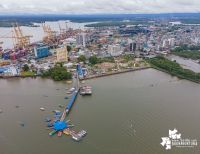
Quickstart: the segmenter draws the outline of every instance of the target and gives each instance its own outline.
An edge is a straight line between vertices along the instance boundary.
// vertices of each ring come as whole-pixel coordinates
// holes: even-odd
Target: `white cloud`
[[[21,13],[25,12],[34,13],[67,13],[69,14],[74,13],[78,14],[83,13],[156,13],[179,12],[200,12],[200,0],[45,0],[47,1],[41,0],[1,0],[0,3],[0,12],[10,13],[15,12]]]

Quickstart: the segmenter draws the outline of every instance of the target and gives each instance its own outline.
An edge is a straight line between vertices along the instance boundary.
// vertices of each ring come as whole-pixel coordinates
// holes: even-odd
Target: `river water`
[[[78,29],[84,29],[86,24],[90,24],[95,22],[83,23],[76,23],[68,21],[54,21],[56,22],[45,22],[47,26],[48,25],[49,25],[53,31],[60,32],[59,23],[61,27],[63,29],[69,28]],[[21,28],[25,36],[26,35],[32,35],[33,37],[31,39],[31,43],[34,42],[36,42],[42,40],[44,36],[44,31],[43,33],[42,25],[38,23],[35,24],[39,26],[40,27],[32,27],[22,26]],[[0,27],[0,37],[12,37],[12,34],[13,28],[4,27]],[[0,42],[3,42],[3,48],[13,48],[13,42],[12,38],[0,38]],[[66,22],[67,22],[67,26],[66,27]]]
[[[182,154],[195,154],[200,153],[200,149],[199,145],[194,148],[179,148],[173,147],[171,151],[167,151],[160,145],[161,137],[167,137],[169,129],[177,128],[182,135],[182,138],[197,139],[200,143],[200,125],[199,121],[200,117],[200,85],[185,80],[181,80],[153,69],[147,70],[139,71],[90,80],[85,82],[93,87],[93,95],[90,97],[85,97],[79,96],[74,105],[68,118],[75,125],[74,130],[78,131],[82,129],[87,130],[88,134],[81,142],[77,143],[67,136],[57,137],[58,136],[49,137],[44,118],[52,113],[52,110],[59,109],[59,104],[67,105],[67,101],[63,99],[66,95],[65,87],[71,87],[64,82],[55,82],[51,80],[38,78],[36,79],[16,79],[0,80],[0,85],[1,89],[0,94],[0,109],[4,110],[0,115],[0,154],[64,154],[68,153],[73,154],[131,154],[135,153],[148,154],[159,154],[163,153]],[[46,109],[44,112],[40,111],[40,106]],[[23,127],[19,124],[22,122],[26,125]]]
[[[197,73],[200,73],[200,64],[199,64],[193,60],[191,59],[182,58],[182,57],[174,55],[169,55],[168,58],[172,60],[176,60],[176,62],[180,64],[183,68],[192,70],[193,71]]]

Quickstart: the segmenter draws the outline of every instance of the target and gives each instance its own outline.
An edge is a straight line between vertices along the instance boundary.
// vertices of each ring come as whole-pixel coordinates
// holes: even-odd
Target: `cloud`
[[[16,12],[21,13],[25,12],[34,13],[64,13],[71,14],[92,13],[152,13],[183,12],[200,12],[200,0],[49,0],[45,1],[39,0],[1,0],[0,3],[0,12],[8,13]]]

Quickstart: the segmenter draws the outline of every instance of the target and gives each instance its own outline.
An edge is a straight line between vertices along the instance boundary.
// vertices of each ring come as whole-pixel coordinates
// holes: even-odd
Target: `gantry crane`
[[[52,30],[50,26],[45,24],[46,23],[42,23],[42,27],[45,35],[43,39],[44,42],[47,43],[53,43],[55,39],[56,34],[55,36],[55,34],[56,32]]]
[[[16,23],[17,24],[13,24],[12,38],[14,39],[15,48],[26,48],[30,46],[30,38],[34,36],[28,35],[24,35],[19,25]]]

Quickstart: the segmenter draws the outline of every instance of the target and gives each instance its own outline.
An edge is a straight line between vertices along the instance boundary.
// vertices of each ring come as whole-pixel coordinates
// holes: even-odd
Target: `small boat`
[[[85,137],[87,133],[85,130],[81,130],[77,135],[79,135],[81,137]]]
[[[14,107],[19,108],[19,106],[17,105]]]
[[[19,122],[20,126],[24,127],[25,125],[25,123],[23,122]]]
[[[4,110],[0,109],[0,113],[3,113],[3,111]]]
[[[67,81],[67,84],[71,84],[72,83],[71,79],[70,81]]]
[[[50,122],[51,120],[51,119],[47,117],[46,119],[45,117],[45,122]]]
[[[47,125],[47,127],[53,127],[53,123],[49,122]]]
[[[75,90],[75,88],[73,87],[68,91],[70,92],[74,92]]]
[[[41,111],[45,111],[45,108],[40,108]]]
[[[56,135],[56,132],[58,131],[54,130],[48,134],[50,135],[48,136],[53,136],[55,133]]]
[[[70,97],[67,96],[63,99],[68,99]]]
[[[70,135],[70,130],[68,129],[64,129],[63,133],[66,135]]]
[[[75,141],[79,141],[83,138],[79,136],[80,135],[74,134],[72,135],[72,139],[74,139]]]
[[[62,131],[59,131],[57,134],[58,137],[61,137],[62,135]]]
[[[60,109],[61,108],[64,108],[64,105],[59,104]]]
[[[60,115],[61,113],[61,111],[57,110],[52,111],[56,114],[54,115]]]
[[[68,127],[71,128],[75,126],[73,124],[69,124]]]

